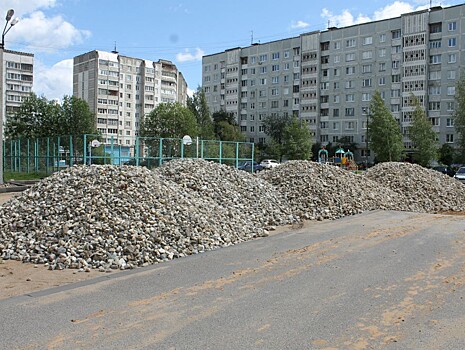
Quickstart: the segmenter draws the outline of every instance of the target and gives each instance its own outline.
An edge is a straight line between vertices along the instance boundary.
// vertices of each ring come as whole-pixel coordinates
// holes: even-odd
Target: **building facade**
[[[426,10],[404,14],[400,17],[344,27],[306,33],[299,36],[262,44],[256,44],[243,48],[235,48],[203,57],[202,66],[202,85],[209,107],[213,112],[223,110],[234,114],[243,132],[249,141],[258,143],[267,141],[261,121],[268,115],[295,115],[311,129],[315,142],[335,144],[343,137],[357,144],[356,159],[371,157],[366,137],[370,101],[375,91],[379,91],[386,104],[398,122],[404,136],[404,144],[408,153],[413,146],[409,138],[408,128],[411,124],[413,109],[411,95],[416,96],[431,122],[441,144],[447,143],[453,145],[457,139],[452,116],[455,104],[455,86],[465,65],[465,4],[445,8],[437,7]]]
[[[105,52],[96,50],[74,57],[73,76],[73,95],[86,101],[89,105],[91,111],[96,114],[97,129],[101,133],[103,142],[108,145],[112,142],[128,148],[134,147],[135,139],[138,135],[140,123],[144,115],[148,114],[159,104],[165,102],[178,102],[186,106],[187,100],[187,84],[183,76],[172,62],[165,60],[153,61],[120,55],[115,52]]]
[[[8,118],[12,118],[23,102],[29,95],[32,91],[33,85],[33,75],[34,55],[29,53],[19,52],[10,50],[0,49],[0,77],[1,81],[0,88],[0,119],[5,124]]]

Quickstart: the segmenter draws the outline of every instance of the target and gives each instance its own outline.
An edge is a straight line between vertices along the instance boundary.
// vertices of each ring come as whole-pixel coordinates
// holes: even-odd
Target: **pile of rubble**
[[[336,166],[306,161],[289,161],[270,171],[262,172],[259,176],[273,184],[288,200],[296,214],[303,218],[312,220],[335,219],[345,216],[360,213],[364,211],[379,209],[412,210],[405,202],[403,196],[375,182],[360,175],[342,169]]]
[[[384,209],[426,212],[435,212],[443,210],[465,210],[465,186],[457,181],[442,174],[416,165],[397,163],[386,163],[375,166],[362,175],[343,170],[337,167],[305,161],[291,161],[271,170],[262,172],[257,176],[223,165],[201,160],[172,161],[153,171],[141,167],[125,166],[75,166],[48,177],[0,207],[0,256],[4,259],[14,259],[28,262],[48,264],[50,269],[77,268],[87,270],[95,267],[101,270],[130,268],[151,264],[234,244],[266,235],[277,226],[291,224],[306,219],[314,220],[335,219],[369,210]]]
[[[154,263],[233,244],[268,234],[268,229],[295,221],[285,200],[271,185],[263,180],[255,179],[253,175],[222,165],[201,161],[181,161],[168,163],[158,171],[153,172],[142,167],[122,166],[77,166],[54,174],[8,202],[0,210],[0,252],[2,257],[37,263],[48,263],[51,269],[66,267],[88,269],[130,268]]]
[[[388,163],[380,163],[368,170],[365,175],[367,178],[377,182],[385,188],[396,192],[404,197],[404,202],[410,210],[408,211],[434,213],[442,211],[461,211],[465,210],[465,186],[457,180],[432,169],[428,169],[416,164],[404,163],[390,162]]]

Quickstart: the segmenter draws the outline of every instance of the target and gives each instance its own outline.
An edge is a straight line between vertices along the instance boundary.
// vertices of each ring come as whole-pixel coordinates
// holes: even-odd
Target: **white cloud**
[[[88,38],[91,34],[89,31],[76,29],[73,25],[66,21],[60,16],[46,17],[44,13],[40,11],[36,11],[29,16],[21,20],[9,33],[9,40],[23,43],[28,47],[35,52],[53,52],[70,46],[76,44],[82,43],[84,39]]]
[[[204,55],[204,51],[199,48],[196,48],[195,53],[193,54],[187,49],[183,52],[177,54],[176,57],[177,61],[180,62],[196,61],[200,61],[201,60],[203,55]]]
[[[309,23],[299,20],[300,21],[293,22],[291,25],[291,29],[303,29],[309,26]]]
[[[190,88],[187,88],[187,94],[189,97],[193,97],[194,93],[196,93],[197,90],[194,90]]]
[[[72,95],[73,65],[73,59],[66,59],[55,64],[51,67],[46,66],[41,63],[36,61],[34,65],[34,92],[40,96],[44,95],[49,100],[62,99],[64,95]]]
[[[35,11],[39,9],[45,9],[55,7],[56,3],[56,0],[29,0],[25,1],[11,0],[2,0],[0,7],[0,12],[2,15],[9,9],[15,9],[15,17],[22,17]]]
[[[320,16],[330,21],[330,26],[335,26],[340,27],[369,22],[373,20],[381,20],[391,18],[398,17],[402,14],[424,9],[429,8],[429,0],[415,0],[414,2],[419,6],[415,6],[408,2],[404,1],[395,1],[375,11],[372,17],[363,14],[359,14],[355,17],[349,10],[345,9],[339,14],[335,14],[324,8]],[[433,1],[431,5],[440,5],[441,1]],[[445,6],[447,5],[441,4]]]

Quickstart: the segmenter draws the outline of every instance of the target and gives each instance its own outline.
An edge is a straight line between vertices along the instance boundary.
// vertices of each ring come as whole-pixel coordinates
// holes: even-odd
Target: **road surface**
[[[465,216],[436,215],[387,211],[375,211],[334,221],[313,222],[303,228],[146,268],[104,275],[94,280],[29,294],[0,301],[0,349],[296,349],[465,349]]]

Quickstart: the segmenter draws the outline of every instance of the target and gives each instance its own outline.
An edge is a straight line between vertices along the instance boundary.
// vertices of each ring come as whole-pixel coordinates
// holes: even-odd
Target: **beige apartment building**
[[[91,110],[96,115],[97,127],[103,138],[103,142],[108,145],[112,142],[128,149],[134,148],[135,138],[138,134],[140,123],[143,116],[151,112],[158,104],[166,102],[178,102],[186,106],[187,100],[187,84],[182,74],[172,62],[165,60],[153,61],[125,56],[117,53],[94,50],[90,52],[74,57],[73,76],[73,96],[86,100]]]

